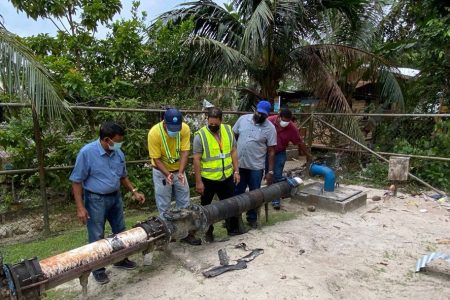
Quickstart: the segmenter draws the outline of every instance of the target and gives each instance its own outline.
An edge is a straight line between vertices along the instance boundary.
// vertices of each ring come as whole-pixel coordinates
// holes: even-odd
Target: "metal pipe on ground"
[[[0,299],[27,300],[41,299],[45,290],[50,289],[75,278],[79,278],[83,288],[83,292],[86,292],[88,275],[91,271],[121,260],[137,252],[147,252],[157,247],[162,247],[168,244],[171,239],[177,239],[186,237],[190,231],[206,231],[210,224],[242,213],[248,210],[259,207],[263,204],[277,198],[286,197],[302,183],[301,178],[290,178],[286,180],[266,187],[210,204],[206,206],[193,205],[185,209],[170,210],[164,215],[164,219],[157,217],[152,217],[145,221],[138,224],[133,228],[113,236],[39,261],[37,258],[28,259],[14,265],[3,264],[0,256]]]

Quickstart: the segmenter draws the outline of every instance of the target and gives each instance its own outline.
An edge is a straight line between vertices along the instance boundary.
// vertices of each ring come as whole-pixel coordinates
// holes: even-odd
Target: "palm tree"
[[[253,87],[245,89],[259,98],[275,99],[281,83],[288,78],[294,79],[311,90],[315,96],[321,100],[327,111],[351,113],[351,109],[337,81],[350,72],[361,77],[371,74],[381,74],[377,81],[382,84],[382,92],[387,96],[395,95],[400,100],[399,87],[391,73],[386,71],[391,67],[383,59],[355,46],[362,45],[369,39],[358,38],[358,28],[363,38],[367,33],[369,28],[375,28],[377,23],[379,8],[365,0],[342,0],[338,1],[322,0],[234,0],[223,8],[211,0],[182,3],[180,8],[167,12],[159,17],[166,22],[180,22],[184,20],[194,20],[194,30],[188,42],[193,48],[190,72],[198,72],[208,77],[211,81],[222,80],[233,80],[238,84],[244,82]],[[356,122],[346,119],[339,127],[359,140],[363,139]]]
[[[0,91],[19,101],[31,104],[31,108],[33,120],[34,137],[39,167],[41,196],[44,209],[44,233],[48,233],[49,229],[48,210],[47,204],[45,174],[44,155],[39,122],[40,116],[47,115],[50,121],[60,117],[61,115],[69,119],[70,115],[70,111],[68,103],[61,98],[51,81],[49,72],[36,60],[32,54],[19,40],[16,36],[11,33],[0,22]]]

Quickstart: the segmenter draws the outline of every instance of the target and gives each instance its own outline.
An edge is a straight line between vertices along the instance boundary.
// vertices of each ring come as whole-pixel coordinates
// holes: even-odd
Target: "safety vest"
[[[161,121],[159,124],[160,133],[162,141],[163,146],[166,153],[167,160],[165,159],[161,159],[171,164],[172,164],[179,160],[180,156],[180,146],[181,132],[178,133],[176,137],[176,150],[175,157],[172,157],[170,150],[168,146],[166,138],[164,133],[164,129]]]
[[[220,129],[220,144],[219,142],[206,126],[200,129],[197,133],[200,137],[203,148],[203,152],[201,160],[201,177],[212,180],[219,180],[227,178],[233,174],[233,168],[231,155],[231,151],[233,147],[233,137],[231,127],[230,125],[221,124]]]

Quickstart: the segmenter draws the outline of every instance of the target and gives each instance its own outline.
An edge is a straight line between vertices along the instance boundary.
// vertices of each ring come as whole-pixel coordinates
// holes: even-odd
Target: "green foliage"
[[[29,109],[22,109],[18,115],[9,119],[9,125],[5,128],[0,128],[0,150],[1,148],[11,154],[11,162],[14,169],[25,168],[31,168],[36,166],[36,155],[35,144],[33,140],[33,129],[31,113]]]
[[[450,149],[450,120],[446,121],[438,121],[435,126],[430,139],[430,137],[424,137],[415,141],[409,141],[405,139],[398,140],[394,149],[395,153],[400,153],[417,155],[443,157],[448,157],[448,149]],[[421,159],[412,159],[410,168],[413,174],[439,188],[450,191],[450,166],[450,162]]]
[[[369,184],[373,184],[373,185],[381,187],[385,187],[389,182],[388,177],[388,164],[384,162],[378,160],[377,158],[373,157],[370,161],[365,168],[362,169],[361,173],[361,177],[369,181]]]
[[[398,0],[394,2],[384,26],[384,34],[386,38],[380,48],[382,52],[403,64],[421,70],[417,80],[408,83],[407,103],[409,111],[422,112],[437,112],[441,101],[449,102],[450,96],[449,82],[450,74],[450,6],[447,1],[432,0],[416,1]]]
[[[39,18],[49,19],[55,24],[60,24],[58,28],[66,30],[61,19],[65,19],[69,24],[71,32],[84,30],[91,31],[95,31],[99,24],[105,24],[112,19],[115,14],[120,12],[121,8],[121,0],[92,0],[88,1],[82,0],[58,0],[52,1],[30,0],[10,0],[17,9],[26,13],[28,17],[32,17],[35,21]]]

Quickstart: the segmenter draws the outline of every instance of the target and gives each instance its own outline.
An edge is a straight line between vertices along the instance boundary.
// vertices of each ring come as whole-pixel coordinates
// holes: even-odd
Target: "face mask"
[[[255,114],[253,118],[255,122],[255,123],[260,124],[264,123],[265,119],[266,121],[267,116],[262,114],[259,115]]]
[[[288,122],[280,120],[280,126],[283,127],[283,128],[288,126],[290,122]]]
[[[114,151],[116,151],[122,148],[121,147],[123,143],[124,142],[117,143],[119,142],[113,142],[113,145],[112,146],[108,144],[108,146],[109,150]]]
[[[168,136],[172,138],[178,137],[177,136],[179,132],[179,131],[172,132],[172,131],[167,130]]]
[[[219,131],[220,127],[220,125],[208,125],[209,130],[214,133],[217,133],[215,132]]]

